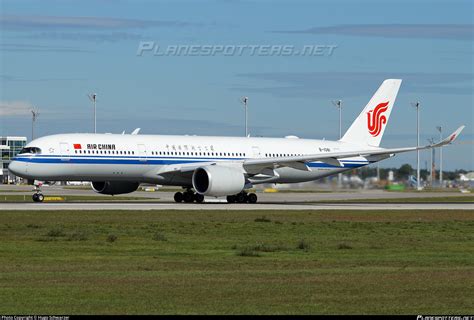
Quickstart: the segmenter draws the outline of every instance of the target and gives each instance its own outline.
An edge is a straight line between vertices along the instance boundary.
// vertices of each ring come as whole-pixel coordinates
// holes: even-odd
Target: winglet
[[[458,137],[461,132],[465,127],[466,126],[462,125],[455,131],[443,140],[437,143],[432,145],[432,147],[439,147],[450,144]]]

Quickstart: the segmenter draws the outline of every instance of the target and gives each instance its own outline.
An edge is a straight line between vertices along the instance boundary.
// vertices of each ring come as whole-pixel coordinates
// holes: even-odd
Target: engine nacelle
[[[94,191],[101,194],[113,195],[129,193],[133,192],[137,190],[139,186],[139,182],[119,181],[106,181],[102,182],[92,182],[91,184]]]
[[[206,166],[196,169],[193,174],[192,181],[193,186],[197,193],[204,195],[217,197],[220,196],[233,195],[243,191],[245,184],[245,178],[243,172],[235,168],[216,165],[212,165],[210,166]]]

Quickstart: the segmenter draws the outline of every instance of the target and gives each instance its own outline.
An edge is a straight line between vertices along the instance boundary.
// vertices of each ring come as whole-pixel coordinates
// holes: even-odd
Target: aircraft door
[[[253,158],[260,158],[261,156],[260,148],[257,146],[253,146],[252,149],[252,154]]]
[[[65,142],[61,142],[60,145],[61,160],[64,161],[69,161],[70,159],[70,150],[69,143]]]
[[[147,161],[147,157],[146,146],[143,144],[138,144],[138,150],[139,160],[143,162],[145,162]]]

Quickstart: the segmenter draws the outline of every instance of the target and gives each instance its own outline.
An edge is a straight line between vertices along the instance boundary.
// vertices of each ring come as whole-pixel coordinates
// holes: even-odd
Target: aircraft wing
[[[167,175],[172,174],[182,174],[186,176],[193,173],[197,168],[208,165],[213,165],[217,163],[213,162],[200,162],[202,163],[182,164],[177,164],[162,166],[160,170],[156,173],[164,177]]]
[[[345,167],[339,160],[344,158],[361,156],[364,157],[372,156],[389,155],[406,152],[440,147],[447,145],[453,142],[464,128],[466,126],[462,126],[443,140],[437,143],[419,147],[412,147],[385,149],[381,148],[377,149],[363,149],[355,151],[343,152],[330,152],[310,155],[286,157],[279,157],[256,159],[249,159],[244,161],[243,164],[245,170],[250,173],[257,173],[266,168],[290,167],[302,170],[309,170],[306,165],[305,162],[319,161],[336,166]]]
[[[300,170],[308,171],[310,169],[306,166],[306,162],[319,161],[335,166],[344,167],[344,165],[339,159],[362,156],[363,157],[389,155],[406,152],[441,147],[449,144],[453,142],[464,128],[466,126],[461,126],[453,133],[443,140],[435,144],[418,147],[395,148],[389,149],[378,148],[374,149],[363,149],[355,151],[343,152],[330,152],[311,155],[286,157],[260,158],[247,159],[242,162],[238,162],[222,164],[214,161],[188,164],[180,164],[163,166],[157,174],[163,177],[172,174],[177,174],[190,179],[194,170],[200,167],[210,165],[227,165],[242,166],[247,173],[252,174],[257,174],[268,168],[289,167]]]

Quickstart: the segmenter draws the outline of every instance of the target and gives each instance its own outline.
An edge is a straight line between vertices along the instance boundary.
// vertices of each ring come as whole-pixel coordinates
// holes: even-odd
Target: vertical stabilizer
[[[400,79],[386,79],[381,85],[370,100],[369,102],[341,139],[341,141],[354,144],[362,145],[379,146],[397,96],[402,80]]]

